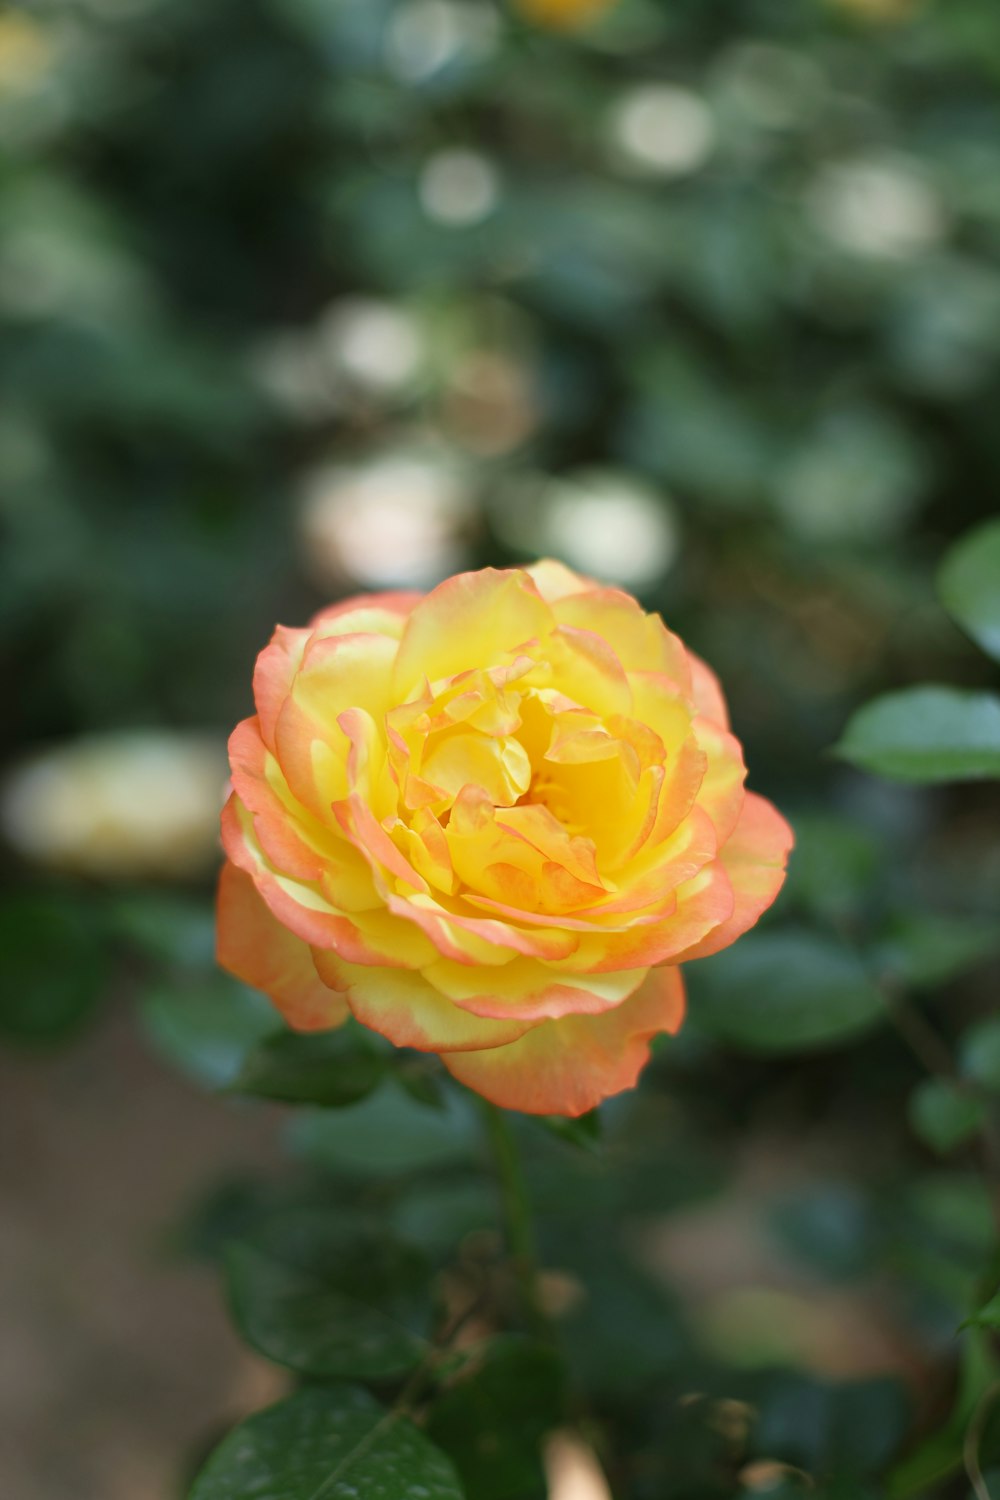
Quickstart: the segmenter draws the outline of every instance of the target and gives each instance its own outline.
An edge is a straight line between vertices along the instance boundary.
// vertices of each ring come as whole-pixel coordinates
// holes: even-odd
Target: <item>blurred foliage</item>
[[[554,550],[636,588],[721,674],[755,784],[793,816],[799,843],[784,898],[759,935],[691,971],[691,1022],[657,1054],[640,1091],[574,1126],[519,1120],[558,1356],[526,1334],[516,1286],[496,1233],[498,1206],[475,1115],[430,1065],[354,1037],[288,1038],[264,1002],[213,974],[207,888],[137,882],[76,850],[76,878],[30,873],[5,799],[7,893],[0,914],[0,1035],[23,1047],[76,1034],[113,989],[136,995],[151,1044],[205,1086],[305,1105],[288,1129],[293,1176],[230,1186],[186,1229],[188,1248],[224,1261],[234,1313],[248,1340],[306,1384],[223,1443],[191,1493],[371,1494],[541,1500],[544,1435],[566,1423],[586,1436],[621,1500],[734,1500],[740,1496],[964,1500],[979,1469],[998,1490],[996,1177],[1000,708],[997,692],[1000,328],[1000,12],[992,0],[620,0],[620,4],[409,0],[28,0],[0,13],[0,640],[7,679],[3,760],[100,731],[225,731],[249,709],[250,665],[277,619],[295,625],[336,594]],[[111,838],[99,808],[85,838]]]

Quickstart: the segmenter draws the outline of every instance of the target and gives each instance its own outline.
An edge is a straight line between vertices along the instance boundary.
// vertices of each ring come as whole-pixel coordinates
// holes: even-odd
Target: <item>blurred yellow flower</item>
[[[11,12],[0,17],[0,88],[29,87],[49,66],[55,50],[51,37],[45,28],[27,16]]]
[[[910,17],[918,8],[920,0],[829,0],[836,8],[850,13],[862,19],[877,22],[886,22],[901,21]]]
[[[212,736],[156,730],[127,730],[77,738],[52,747],[8,773],[0,794],[0,824],[9,844],[25,858],[43,867],[106,879],[190,877],[201,873],[211,863],[217,843],[217,818],[225,787],[225,748]]]
[[[603,13],[611,9],[617,0],[513,0],[516,9],[526,18],[541,25],[559,29],[570,29],[587,24]]]

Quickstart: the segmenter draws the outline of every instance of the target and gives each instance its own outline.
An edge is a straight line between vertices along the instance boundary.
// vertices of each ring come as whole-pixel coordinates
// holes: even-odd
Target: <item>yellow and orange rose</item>
[[[424,596],[396,593],[355,598],[322,612],[304,629],[279,628],[256,664],[254,687],[257,715],[240,723],[230,741],[233,791],[222,817],[226,861],[219,891],[219,959],[228,970],[268,993],[292,1027],[306,1031],[335,1027],[351,1015],[399,1045],[437,1053],[453,1076],[499,1105],[534,1113],[578,1114],[635,1083],[655,1034],[678,1029],[685,1009],[679,964],[724,948],[754,923],[781,887],[792,833],[769,802],[744,790],[745,767],[716,678],[681,642],[626,594],[578,577],[556,562],[528,568],[457,575]]]

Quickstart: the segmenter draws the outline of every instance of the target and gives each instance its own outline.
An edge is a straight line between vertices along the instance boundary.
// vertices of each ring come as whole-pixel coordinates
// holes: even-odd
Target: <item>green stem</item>
[[[532,1332],[543,1340],[550,1337],[549,1323],[540,1302],[537,1274],[537,1258],[531,1210],[518,1149],[505,1114],[501,1109],[485,1100],[479,1100],[479,1106],[496,1168],[512,1265],[518,1281],[525,1318]]]

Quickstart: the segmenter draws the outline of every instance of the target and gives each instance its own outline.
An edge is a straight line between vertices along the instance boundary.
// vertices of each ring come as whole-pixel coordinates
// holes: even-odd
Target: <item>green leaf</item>
[[[333,1112],[304,1110],[292,1124],[291,1135],[294,1148],[322,1166],[364,1177],[375,1175],[393,1176],[467,1160],[478,1154],[479,1137],[469,1104],[455,1091],[448,1094],[446,1108],[428,1108],[401,1091],[385,1089],[346,1109]]]
[[[486,1352],[485,1361],[447,1391],[433,1404],[427,1434],[451,1457],[468,1494],[479,1500],[526,1500],[546,1492],[541,1453],[541,1440],[563,1420],[565,1375],[561,1361],[553,1351],[517,1337],[496,1339]]]
[[[219,1089],[231,1085],[242,1069],[250,1051],[280,1023],[270,1002],[263,996],[221,974],[199,983],[170,985],[154,989],[142,999],[141,1014],[147,1033],[156,1048],[172,1063],[200,1083]]]
[[[156,892],[131,892],[115,901],[110,915],[121,937],[145,957],[161,963],[213,971],[215,962],[215,923],[211,908],[207,903]]]
[[[47,894],[7,893],[0,908],[0,1038],[21,1044],[44,1045],[61,1042],[78,1031],[88,1021],[100,1001],[108,973],[108,957],[103,934],[90,903]]]
[[[879,844],[869,829],[850,822],[842,815],[797,815],[795,821],[795,856],[790,865],[784,900],[804,909],[811,916],[834,922],[849,917],[866,906],[869,894],[878,879],[882,856]]]
[[[989,693],[978,693],[943,687],[923,686],[888,694],[874,700],[854,714],[833,752],[859,768],[896,780],[927,783],[1000,777],[1000,699]]]
[[[876,953],[877,961],[912,988],[931,988],[946,983],[986,959],[1000,947],[1000,929],[995,921],[910,911],[898,914],[892,919]]]
[[[247,1420],[232,1431],[212,1455],[190,1489],[189,1500],[344,1500],[375,1496],[389,1500],[464,1500],[462,1489],[449,1460],[408,1419],[385,1410],[364,1390],[349,1386],[310,1387]]]
[[[945,1424],[926,1438],[886,1476],[889,1500],[908,1500],[926,1495],[934,1485],[962,1467],[964,1443],[968,1424],[984,1393],[997,1377],[998,1368],[985,1335],[970,1329],[962,1338],[959,1388],[953,1410]]]
[[[975,1082],[990,1090],[1000,1091],[1000,1017],[991,1017],[974,1026],[965,1032],[960,1042],[959,1053],[960,1064],[963,1074]]]
[[[546,1116],[530,1117],[548,1132],[578,1149],[592,1153],[600,1150],[602,1142],[602,1129],[600,1113],[597,1108],[583,1115],[573,1118],[557,1116]]]
[[[912,1094],[909,1104],[909,1120],[914,1131],[929,1147],[942,1154],[946,1154],[974,1136],[982,1124],[984,1111],[981,1101],[971,1097],[949,1079],[927,1079]]]
[[[391,1056],[393,1076],[397,1083],[418,1103],[434,1109],[445,1109],[447,1105],[447,1089],[441,1065],[435,1057],[425,1054],[408,1054],[393,1048]]]
[[[349,1025],[313,1035],[289,1031],[266,1037],[247,1056],[232,1088],[236,1092],[289,1103],[308,1103],[331,1107],[341,1107],[355,1103],[373,1091],[385,1072],[384,1058],[355,1026]]]
[[[965,1326],[974,1326],[994,1330],[1000,1329],[1000,1290],[998,1290],[988,1302],[967,1319]]]
[[[721,1040],[764,1053],[791,1052],[834,1045],[851,1040],[878,1024],[885,1014],[882,997],[857,957],[833,940],[805,930],[787,930],[749,935],[726,951],[689,968],[692,1020],[698,1027]]]
[[[406,1373],[417,1365],[427,1349],[426,1342],[373,1303],[381,1288],[377,1273],[367,1278],[365,1257],[361,1257],[361,1286],[369,1293],[366,1301],[350,1295],[338,1285],[342,1263],[330,1256],[311,1266],[286,1264],[249,1244],[231,1245],[226,1257],[230,1301],[235,1321],[248,1341],[266,1357],[301,1373],[319,1378],[389,1379]],[[358,1275],[345,1277],[353,1288],[358,1286]]]
[[[960,539],[949,551],[939,572],[938,587],[942,602],[954,618],[989,655],[1000,661],[1000,519],[994,519],[977,528]]]

